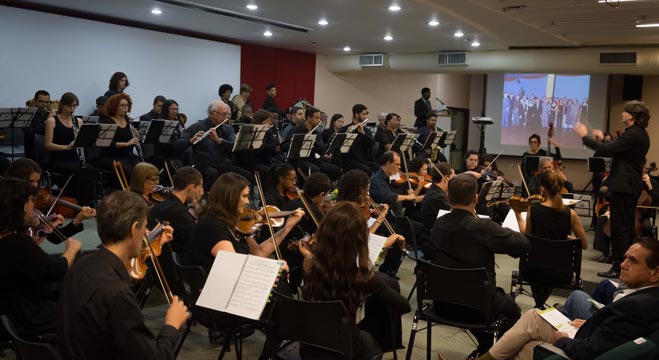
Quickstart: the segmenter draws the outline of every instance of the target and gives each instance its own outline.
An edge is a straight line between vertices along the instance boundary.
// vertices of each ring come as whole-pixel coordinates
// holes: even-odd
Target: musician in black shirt
[[[378,170],[379,166],[376,162],[373,154],[375,142],[373,135],[370,129],[365,126],[369,112],[366,106],[362,104],[355,104],[352,109],[352,122],[341,129],[340,133],[356,133],[358,134],[343,162],[345,169],[359,169],[369,174]]]

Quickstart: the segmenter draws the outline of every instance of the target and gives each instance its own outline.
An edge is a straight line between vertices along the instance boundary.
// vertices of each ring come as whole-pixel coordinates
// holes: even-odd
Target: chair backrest
[[[431,300],[437,303],[446,304],[450,306],[460,306],[481,314],[485,322],[490,322],[492,318],[491,306],[495,285],[485,268],[458,269],[441,266],[419,259],[417,263],[417,295],[418,307],[422,308],[424,300]]]
[[[581,262],[582,254],[581,243],[579,239],[569,240],[550,240],[531,235],[526,235],[531,245],[531,250],[520,258],[519,267],[522,281],[528,281],[539,282],[548,285],[555,285],[570,284],[574,278],[575,285],[579,282],[581,271]]]
[[[61,360],[61,356],[55,346],[51,344],[28,341],[18,336],[11,320],[5,315],[1,315],[0,320],[8,333],[10,334],[13,340],[16,353],[19,360],[30,360],[34,359],[45,360]]]
[[[171,257],[174,264],[177,275],[177,277],[181,282],[178,287],[185,290],[185,294],[184,294],[187,305],[192,309],[197,300],[206,281],[207,275],[205,269],[200,266],[183,266],[177,253],[172,251],[171,253]]]
[[[276,294],[267,327],[267,336],[273,353],[282,340],[290,340],[295,341],[335,353],[346,359],[352,359],[352,340],[353,328],[344,305],[341,301],[314,302],[297,300]]]
[[[416,236],[415,232],[414,227],[410,219],[406,216],[398,217],[398,215],[395,219],[394,225],[396,232],[406,238],[406,244],[412,245],[416,249],[417,245],[416,244]]]

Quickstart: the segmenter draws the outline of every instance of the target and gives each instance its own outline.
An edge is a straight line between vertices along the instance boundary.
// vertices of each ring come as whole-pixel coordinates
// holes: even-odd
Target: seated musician
[[[285,224],[276,234],[277,244],[270,238],[260,244],[255,241],[252,235],[244,235],[238,232],[236,227],[241,219],[241,215],[246,211],[245,207],[249,202],[249,195],[250,183],[243,177],[234,173],[227,173],[219,177],[213,185],[206,203],[202,208],[200,215],[190,238],[190,251],[193,263],[202,266],[208,273],[212,267],[215,257],[220,250],[225,251],[267,257],[271,255],[286,236],[300,220],[304,215],[304,211],[298,210],[288,218]]]
[[[403,203],[405,216],[415,221],[421,221],[420,218],[421,204],[425,196],[426,191],[430,184],[430,182],[425,178],[428,173],[428,163],[424,157],[414,157],[407,165],[408,174],[407,175],[410,180],[410,186],[412,187],[415,197],[415,201],[406,201]],[[408,187],[408,184],[402,184],[403,187]]]
[[[516,211],[516,216],[519,224],[520,232],[551,240],[558,240],[573,239],[572,231],[580,241],[582,249],[588,249],[587,238],[584,229],[576,212],[563,204],[560,191],[563,187],[563,176],[557,170],[546,170],[540,176],[540,182],[541,186],[540,193],[545,198],[542,203],[530,205],[525,219]],[[544,309],[544,305],[551,294],[553,288],[532,284],[531,287],[536,308]],[[537,278],[528,279],[539,281],[551,281],[553,274],[534,274]]]
[[[235,172],[246,178],[251,178],[251,174],[246,170],[240,167],[231,164],[231,150],[235,136],[235,133],[231,126],[225,123],[214,131],[212,128],[221,124],[227,120],[230,115],[230,108],[220,100],[213,100],[208,107],[208,117],[195,123],[186,129],[176,141],[176,146],[177,152],[183,152],[187,147],[191,146],[193,150],[193,159],[192,163],[202,174],[204,178],[204,183],[206,187],[211,186],[220,175],[229,172]],[[208,135],[201,139],[207,131]]]
[[[147,233],[147,208],[145,202],[138,195],[128,191],[116,191],[105,197],[98,207],[97,226],[101,244],[98,250],[82,258],[70,269],[61,287],[57,321],[57,332],[58,348],[64,359],[117,359],[121,358],[150,359],[174,359],[176,348],[181,336],[180,328],[187,322],[189,314],[183,302],[175,295],[165,317],[165,325],[155,337],[146,325],[138,302],[130,287],[131,281],[125,264],[131,259],[140,255],[142,242]],[[166,225],[160,238],[163,245],[172,239],[172,229]]]
[[[385,118],[385,124],[386,128],[383,130],[378,132],[374,138],[374,139],[379,145],[377,154],[376,159],[380,158],[384,152],[390,150],[393,143],[397,135],[405,133],[400,129],[401,116],[395,113],[389,113]]]
[[[243,167],[250,171],[265,175],[270,171],[271,166],[275,163],[282,163],[279,138],[276,133],[276,128],[273,126],[264,133],[263,141],[259,149],[252,149],[235,152],[236,163],[242,164]],[[251,123],[255,125],[273,125],[273,121],[277,114],[264,110],[258,110],[254,115]]]
[[[465,154],[464,158],[463,167],[455,172],[458,174],[466,173],[472,176],[479,181],[481,174],[480,157],[478,151],[474,150],[468,150]]]
[[[28,182],[37,189],[41,181],[42,169],[34,160],[27,158],[20,158],[13,162],[3,176],[7,178],[12,177],[24,180]],[[70,237],[84,230],[84,226],[83,221],[88,218],[96,216],[96,210],[88,206],[84,206],[66,226],[59,226],[65,222],[62,215],[54,213],[49,214],[51,224],[58,227],[58,230],[66,237]],[[58,244],[63,241],[54,233],[50,233],[45,237],[48,241],[54,244]],[[42,237],[35,239],[39,245],[44,239]],[[51,194],[50,196],[54,198]]]
[[[459,174],[449,181],[448,188],[449,199],[452,206],[452,211],[436,220],[432,230],[430,242],[426,243],[423,250],[425,255],[437,265],[455,268],[473,268],[484,267],[490,275],[490,279],[496,279],[495,268],[495,254],[506,254],[516,258],[529,251],[529,243],[525,236],[517,232],[502,227],[493,221],[486,219],[481,219],[476,216],[475,208],[478,202],[477,183],[473,176],[466,174]],[[494,292],[492,302],[492,309],[493,319],[501,315],[507,319],[501,330],[505,332],[520,316],[520,309],[515,302],[502,288],[498,287]],[[478,348],[469,355],[473,358],[486,352],[492,344],[494,336],[490,333],[477,331],[471,331],[478,341]],[[453,306],[442,306],[442,310],[469,316],[469,311],[460,305]]]
[[[437,121],[437,116],[436,112],[433,112],[427,117],[425,125],[417,128],[416,132],[419,136],[417,140],[413,146],[413,151],[416,157],[423,157],[430,158],[433,156],[433,152],[435,152],[439,158],[436,162],[447,162],[447,160],[443,154],[437,149],[429,148],[423,151],[422,148],[431,133],[436,133],[438,130],[436,125]]]
[[[168,166],[171,164],[174,168],[181,167],[189,163],[192,157],[192,149],[188,148],[182,151],[178,151],[176,144],[176,140],[178,139],[185,128],[185,122],[182,118],[182,114],[179,113],[180,108],[178,102],[173,99],[168,99],[163,102],[161,119],[177,122],[176,128],[173,133],[169,143],[160,143],[156,145],[154,157],[151,162],[160,168],[164,167],[164,162],[168,162]],[[168,180],[165,176],[161,176],[163,180]]]
[[[28,337],[48,333],[54,333],[57,313],[58,287],[56,283],[62,279],[81,248],[81,243],[77,240],[70,238],[65,243],[67,248],[59,258],[46,253],[27,235],[28,223],[32,218],[37,193],[37,189],[27,181],[15,178],[0,179],[0,286],[2,311],[14,324],[19,335]]]
[[[157,185],[159,185],[159,171],[154,165],[145,162],[141,162],[136,165],[130,179],[130,183],[129,187],[131,191],[141,196],[147,205],[149,212],[156,203],[156,201],[152,196]]]
[[[382,156],[380,163],[380,168],[371,178],[370,195],[376,203],[386,203],[396,216],[402,216],[402,207],[401,203],[404,201],[416,201],[416,194],[408,189],[405,195],[398,194],[391,184],[391,177],[400,173],[401,159],[397,152],[387,151]]]
[[[150,121],[156,119],[161,119],[163,115],[163,105],[166,100],[165,96],[159,95],[154,98],[152,108],[149,112],[139,117],[139,121]]]
[[[562,159],[560,148],[553,138],[549,138],[549,144],[554,145],[556,153],[554,155],[548,154],[546,150],[540,148],[541,144],[541,140],[540,136],[536,134],[532,134],[529,138],[529,150],[522,154],[521,167],[523,175],[524,173],[525,181],[529,184],[530,180],[534,175],[534,171],[530,169],[526,169],[526,157],[528,156],[551,157],[555,157],[557,161]]]
[[[540,172],[532,177],[528,184],[529,191],[532,195],[541,193],[541,177],[543,173],[549,171],[556,170],[560,176],[563,184],[562,192],[573,193],[573,187],[572,182],[568,181],[567,177],[564,172],[560,169],[554,169],[553,162],[553,158],[546,158],[542,158],[539,165]]]
[[[250,105],[250,110],[252,110],[251,103],[249,100],[249,97],[252,91],[252,87],[247,84],[241,84],[239,89],[239,93],[232,98],[231,102],[233,106],[237,112],[235,119],[240,122],[246,115],[242,112],[244,105]]]
[[[325,153],[326,145],[319,134],[316,135],[312,150],[308,158],[300,158],[293,161],[293,165],[300,168],[304,173],[313,172],[311,173],[320,172],[327,174],[333,181],[337,180],[340,174],[340,169],[336,166],[329,162],[329,158]],[[312,107],[307,107],[305,114],[305,118],[304,122],[296,127],[291,134],[288,143],[290,144],[294,135],[303,135],[313,133],[315,134],[318,127],[321,121],[321,113],[319,109]],[[285,151],[289,151],[283,146]]]
[[[189,248],[190,236],[194,228],[197,214],[190,211],[189,205],[199,204],[204,193],[202,176],[200,172],[194,168],[186,166],[178,170],[173,177],[173,191],[165,197],[165,199],[154,207],[149,215],[149,224],[153,227],[156,223],[167,221],[174,230],[173,239],[170,243],[171,249],[178,254],[183,264],[191,264],[189,252]]]
[[[344,126],[345,121],[343,115],[339,114],[334,114],[331,118],[329,126],[323,130],[320,136],[325,144],[329,145],[333,134],[340,133],[341,128]]]
[[[306,300],[313,301],[324,301],[341,300],[345,305],[349,318],[349,323],[355,324],[352,329],[353,359],[371,359],[377,354],[402,348],[401,333],[401,315],[410,311],[410,306],[391,281],[373,271],[373,265],[369,260],[367,225],[359,205],[351,202],[338,202],[324,216],[316,233],[316,241],[312,253],[304,242],[300,242],[300,250],[304,256],[305,284],[302,291]],[[302,346],[301,351],[303,358],[325,358],[314,349]],[[364,302],[365,318],[358,323],[357,312]]]
[[[95,102],[96,106],[95,110],[91,113],[88,115],[91,116],[107,117],[107,112],[105,108],[105,103],[107,102],[108,98],[109,97],[104,96],[100,96],[96,98]]]
[[[252,122],[253,114],[254,116],[254,111],[252,105],[249,103],[243,106],[241,112],[240,110],[241,115],[238,120],[237,123],[245,124],[249,124]]]
[[[290,200],[291,194],[295,194],[297,177],[294,167],[286,162],[272,167],[268,175],[266,183],[263,184],[265,201],[268,205],[276,206],[280,209],[284,208]]]
[[[359,169],[369,174],[378,170],[379,167],[373,155],[373,150],[375,142],[372,132],[365,124],[369,113],[367,107],[362,104],[355,104],[352,109],[352,119],[351,123],[344,126],[340,131],[342,133],[356,133],[358,134],[349,151],[344,157],[344,169]]]
[[[303,108],[299,107],[291,107],[289,113],[290,120],[288,119],[281,124],[281,135],[284,140],[284,146],[288,149],[288,143],[290,140],[291,135],[296,128],[304,123],[305,119],[305,112]],[[275,118],[277,115],[275,112]]]
[[[659,245],[656,241],[643,239],[631,245],[625,254],[625,259],[621,265],[620,279],[630,288],[617,295],[613,302],[603,307],[588,319],[574,319],[571,324],[579,329],[573,339],[569,338],[567,333],[558,331],[539,315],[537,309],[528,310],[515,325],[502,337],[478,360],[519,359],[533,359],[533,348],[542,343],[550,343],[564,351],[570,359],[594,359],[607,351],[627,342],[652,333],[658,329],[659,313],[655,310],[659,304]]]
[[[37,109],[28,127],[23,130],[25,156],[39,162],[46,159],[39,158],[38,151],[41,149],[36,149],[35,139],[35,135],[39,135],[43,136],[45,133],[45,123],[48,118],[54,115],[50,108],[51,103],[50,94],[45,90],[37,90],[31,102],[31,106],[37,108]]]
[[[338,185],[338,191],[336,201],[350,201],[370,211],[369,197],[370,181],[368,174],[363,171],[357,169],[353,169],[346,172],[341,178]],[[377,216],[377,218],[369,228],[369,233],[373,234],[377,232],[384,221],[389,211],[389,204],[380,204],[382,208]]]
[[[89,206],[96,198],[93,184],[95,180],[96,170],[93,166],[87,164],[83,148],[73,148],[74,140],[83,123],[80,118],[74,118],[73,114],[79,104],[77,96],[69,91],[61,96],[57,115],[47,119],[45,126],[45,149],[49,152],[48,169],[66,176],[74,175],[65,190],[65,195],[75,197],[80,205]]]
[[[98,119],[100,123],[117,124],[117,129],[113,139],[109,147],[100,147],[98,157],[98,167],[107,171],[114,172],[113,160],[120,161],[126,175],[130,177],[133,167],[141,160],[133,152],[135,146],[139,143],[139,139],[135,134],[134,130],[129,122],[128,115],[132,106],[131,98],[126,94],[121,93],[110,97],[106,103],[106,108],[109,118]]]
[[[450,163],[443,162],[436,165],[437,169],[433,168],[431,172],[432,176],[432,186],[427,191],[421,205],[421,210],[419,219],[422,223],[422,229],[419,237],[420,241],[419,246],[423,246],[424,243],[430,240],[431,234],[431,230],[437,217],[439,210],[451,210],[451,205],[448,199],[448,182],[456,175]]]

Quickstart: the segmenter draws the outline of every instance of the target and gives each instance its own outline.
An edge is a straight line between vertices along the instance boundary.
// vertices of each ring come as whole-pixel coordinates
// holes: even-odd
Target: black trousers
[[[614,262],[613,267],[616,271],[620,271],[620,264],[624,258],[624,254],[632,243],[635,236],[635,208],[640,194],[626,194],[615,192],[610,192],[610,210],[612,253],[612,257]]]

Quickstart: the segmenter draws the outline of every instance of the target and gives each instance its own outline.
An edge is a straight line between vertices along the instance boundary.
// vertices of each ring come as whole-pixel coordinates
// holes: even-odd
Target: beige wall
[[[327,113],[330,118],[335,113],[342,113],[348,120],[351,116],[351,109],[354,104],[361,103],[367,106],[370,112],[369,119],[376,120],[378,112],[396,112],[402,116],[404,125],[413,126],[415,118],[413,112],[414,101],[420,97],[420,89],[428,86],[432,92],[432,99],[437,97],[443,101],[449,106],[460,107],[469,107],[470,75],[444,74],[429,74],[394,72],[386,72],[379,70],[366,68],[361,72],[342,74],[335,74],[327,70],[327,57],[317,54],[314,105]]]

